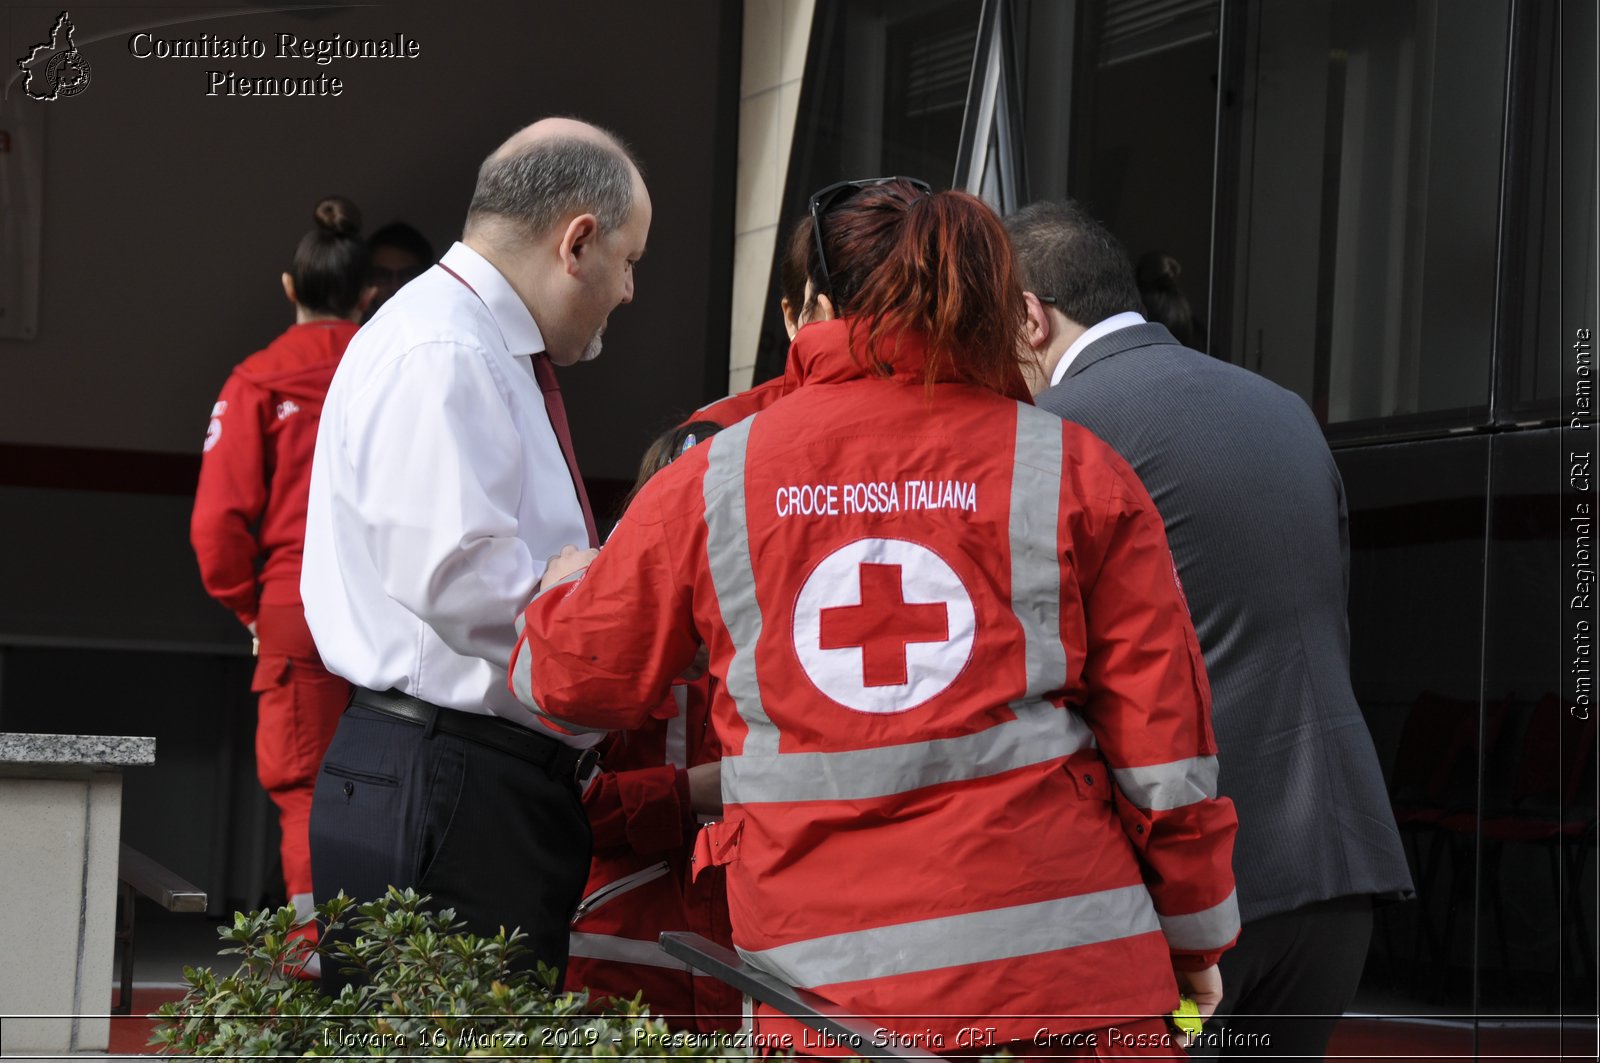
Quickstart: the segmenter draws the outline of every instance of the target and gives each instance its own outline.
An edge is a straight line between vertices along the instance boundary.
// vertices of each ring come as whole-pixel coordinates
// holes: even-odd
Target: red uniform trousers
[[[305,621],[303,607],[262,604],[256,621],[260,653],[251,689],[258,694],[256,756],[259,781],[278,808],[282,835],[281,854],[286,890],[290,899],[312,893],[308,827],[315,781],[320,764],[352,691],[350,683],[326,671]]]

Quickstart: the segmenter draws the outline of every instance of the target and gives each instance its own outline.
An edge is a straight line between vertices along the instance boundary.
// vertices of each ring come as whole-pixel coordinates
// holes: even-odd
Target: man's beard
[[[604,330],[603,328],[593,336],[580,355],[579,362],[586,362],[594,360],[600,355],[602,348],[602,338]]]

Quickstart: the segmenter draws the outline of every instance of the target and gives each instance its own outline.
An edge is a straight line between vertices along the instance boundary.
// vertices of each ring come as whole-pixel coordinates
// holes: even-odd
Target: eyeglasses
[[[826,293],[832,301],[834,297],[824,249],[821,225],[821,220],[828,210],[859,190],[904,181],[928,196],[934,192],[928,183],[916,178],[900,176],[875,178],[839,182],[828,186],[812,195],[809,205],[822,284],[819,290]]]

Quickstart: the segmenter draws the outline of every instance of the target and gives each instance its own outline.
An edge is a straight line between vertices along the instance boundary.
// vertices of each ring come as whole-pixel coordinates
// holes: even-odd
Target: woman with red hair
[[[695,865],[725,867],[734,942],[747,961],[864,1019],[879,1044],[955,1053],[1042,1045],[1049,1054],[1183,1055],[1159,1017],[1177,1006],[1180,986],[1214,1005],[1217,959],[1238,933],[1230,863],[1235,822],[1230,802],[1218,798],[1206,675],[1156,509],[1128,465],[1089,432],[1031,407],[1019,367],[1025,308],[1003,226],[980,200],[899,177],[834,185],[813,196],[808,298],[790,356],[795,389],[681,458],[643,489],[600,554],[570,549],[554,560],[522,621],[511,686],[527,706],[566,727],[607,730],[638,725],[705,642],[717,691],[710,715],[720,746],[724,820],[700,832]],[[757,1044],[820,1056],[853,1053],[780,1017],[756,1013]]]

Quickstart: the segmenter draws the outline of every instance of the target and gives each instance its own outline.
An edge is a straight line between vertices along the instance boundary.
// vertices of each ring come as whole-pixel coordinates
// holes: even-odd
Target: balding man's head
[[[491,235],[487,230],[505,227],[511,235],[538,236],[580,214],[594,214],[603,233],[614,230],[626,223],[634,206],[636,182],[642,190],[640,167],[625,144],[612,133],[579,120],[550,117],[518,131],[482,163],[466,223],[466,235]]]

